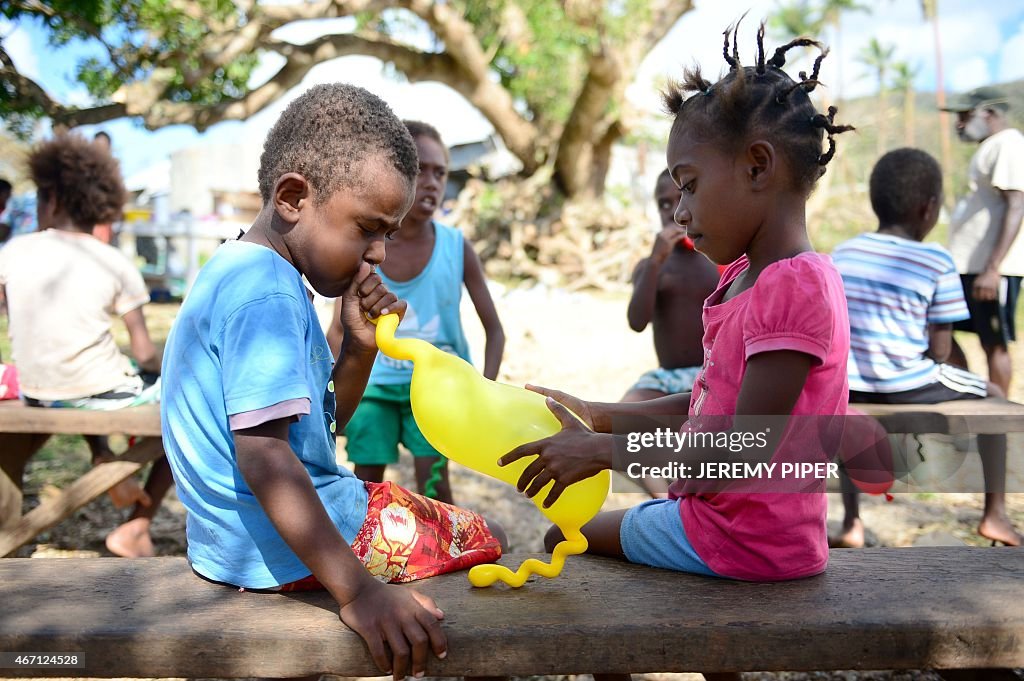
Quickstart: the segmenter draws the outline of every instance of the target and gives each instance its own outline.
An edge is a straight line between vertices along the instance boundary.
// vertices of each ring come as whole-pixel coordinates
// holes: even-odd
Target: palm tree
[[[901,61],[893,64],[893,72],[892,87],[902,93],[903,101],[904,146],[915,146],[915,124],[914,120],[916,92],[914,82],[921,68],[912,66],[907,62]]]
[[[936,77],[936,102],[939,115],[939,125],[941,160],[947,198],[953,196],[950,191],[951,165],[950,131],[951,125],[948,113],[942,110],[946,105],[945,95],[939,20],[938,0],[921,0],[922,13],[926,21],[932,24],[935,53]]]
[[[811,6],[808,0],[793,0],[783,5],[779,5],[777,11],[769,20],[770,28],[788,38],[792,38],[800,36],[814,36],[822,29],[822,20],[820,16],[816,16],[817,9]]]
[[[843,75],[842,70],[842,33],[841,29],[842,15],[847,12],[861,11],[871,13],[870,6],[860,4],[853,0],[823,0],[820,10],[821,25],[831,27],[833,31],[837,70],[836,87],[836,98],[838,102],[842,102]]]
[[[895,45],[884,45],[876,38],[872,38],[868,44],[859,52],[858,60],[873,70],[878,82],[877,132],[876,149],[878,157],[884,152],[886,145],[887,121],[886,72],[892,65],[892,56],[895,49]]]

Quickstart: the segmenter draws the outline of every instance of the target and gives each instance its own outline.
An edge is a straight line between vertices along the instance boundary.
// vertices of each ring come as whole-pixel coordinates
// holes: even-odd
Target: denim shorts
[[[620,542],[626,558],[633,563],[701,575],[718,577],[697,554],[686,535],[680,515],[679,500],[653,499],[642,503],[629,509],[623,518],[620,528]]]

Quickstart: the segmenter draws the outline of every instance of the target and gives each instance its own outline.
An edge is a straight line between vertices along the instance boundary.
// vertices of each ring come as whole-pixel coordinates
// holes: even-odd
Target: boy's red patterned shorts
[[[397,583],[408,582],[469,568],[477,564],[495,562],[501,555],[500,544],[479,514],[418,495],[390,482],[379,483],[365,482],[369,498],[367,516],[352,545],[353,550],[371,574],[382,581]],[[320,590],[324,587],[311,575],[303,579],[281,586],[280,591]]]

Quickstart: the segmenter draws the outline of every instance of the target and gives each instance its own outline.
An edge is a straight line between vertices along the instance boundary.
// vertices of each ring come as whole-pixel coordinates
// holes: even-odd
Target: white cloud
[[[873,3],[873,12],[848,12],[842,16],[841,41],[830,27],[817,37],[830,46],[831,52],[823,67],[821,78],[833,96],[854,97],[874,94],[878,83],[857,56],[873,37],[884,45],[894,45],[893,61],[905,61],[918,70],[916,85],[923,89],[934,89],[936,80],[935,47],[932,24],[924,20],[918,0],[893,0],[885,3]],[[659,104],[655,85],[680,74],[683,67],[695,61],[705,67],[707,77],[715,76],[723,65],[721,31],[750,8],[740,39],[741,56],[747,64],[752,60],[753,28],[758,21],[776,12],[779,4],[772,0],[698,0],[695,9],[685,14],[664,40],[648,55],[627,95],[634,105],[648,111],[658,110]],[[939,28],[947,91],[961,91],[965,83],[978,86],[991,75],[987,62],[1003,49],[1000,79],[1024,77],[1024,24],[1018,35],[1003,43],[1001,27],[1009,22],[1020,23],[1023,13],[1020,3],[989,3],[982,6],[972,0],[944,0],[940,8]],[[807,69],[809,57],[790,57],[786,69],[792,74]],[[774,47],[779,40],[770,35],[766,43]]]
[[[968,59],[957,65],[952,69],[948,78],[948,86],[952,92],[960,92],[991,83],[991,78],[988,63],[985,59],[979,56]]]
[[[0,35],[4,36],[3,45],[8,54],[21,74],[33,80],[39,80],[39,65],[35,51],[32,46],[31,38],[26,30],[21,27],[17,27],[9,21],[3,20],[0,24]]]
[[[1021,23],[1016,34],[1006,41],[1002,49],[998,71],[998,80],[1002,82],[1024,78],[1024,23]]]

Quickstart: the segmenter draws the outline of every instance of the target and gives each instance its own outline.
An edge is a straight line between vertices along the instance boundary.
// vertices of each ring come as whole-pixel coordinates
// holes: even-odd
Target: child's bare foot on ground
[[[848,528],[844,525],[841,535],[834,537],[828,537],[828,543],[829,548],[863,548],[865,541],[865,533],[864,526],[861,520],[857,517]]]
[[[987,539],[1000,542],[1006,545],[1016,547],[1020,547],[1024,538],[1014,527],[1012,523],[1004,516],[997,516],[992,518],[983,518],[978,527],[978,534]]]
[[[115,507],[120,509],[133,506],[137,503],[142,506],[147,507],[151,504],[151,499],[140,484],[133,477],[129,477],[109,489],[107,493]],[[93,466],[116,460],[111,456],[101,456],[93,459]]]
[[[150,527],[150,518],[134,518],[119,526],[105,537],[105,544],[108,550],[117,556],[133,558],[138,557],[151,557],[155,555],[154,549],[149,531]]]

